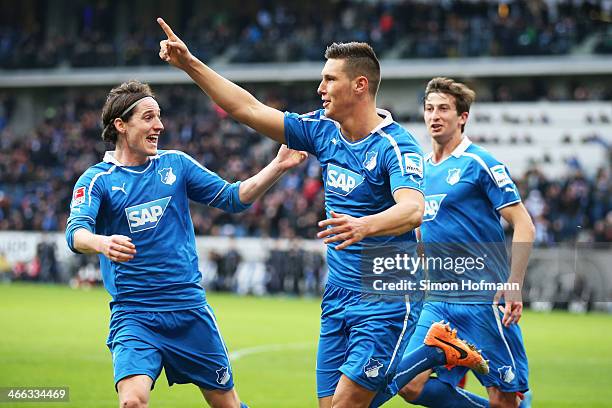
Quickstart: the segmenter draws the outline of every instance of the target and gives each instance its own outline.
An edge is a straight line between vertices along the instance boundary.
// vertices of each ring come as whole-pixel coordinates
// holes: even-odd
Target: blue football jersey
[[[470,262],[470,267],[448,268],[429,268],[433,279],[437,281],[456,281],[460,278],[473,281],[498,282],[506,282],[509,272],[508,260],[505,248],[505,239],[499,211],[503,208],[521,201],[517,188],[511,178],[508,169],[483,148],[474,144],[465,136],[459,146],[445,159],[438,163],[432,162],[433,153],[425,157],[425,171],[427,175],[427,181],[423,222],[421,226],[422,239],[426,243],[426,251],[429,256],[452,257],[454,262],[458,261],[465,262],[461,257],[482,258],[477,262]]]
[[[131,237],[137,253],[129,262],[114,262],[99,254],[101,270],[105,287],[112,296],[111,310],[154,310],[158,311],[179,310],[201,307],[205,304],[204,289],[200,286],[201,276],[198,267],[194,230],[189,210],[189,199],[228,211],[240,211],[249,207],[240,202],[238,193],[239,183],[230,184],[183,152],[161,150],[144,165],[131,167],[121,165],[109,151],[105,154],[104,161],[89,168],[79,179],[74,188],[70,216],[67,223],[66,234],[69,247],[76,252],[73,245],[73,233],[80,228],[85,228],[96,234],[109,236],[115,234]]]
[[[378,114],[385,119],[365,137],[355,142],[351,142],[342,135],[339,123],[326,117],[323,109],[302,115],[291,113],[285,113],[285,136],[287,144],[290,148],[309,152],[318,158],[322,169],[322,175],[325,192],[325,206],[327,217],[331,217],[331,211],[356,217],[363,217],[381,212],[396,204],[392,194],[400,188],[411,188],[423,193],[423,153],[415,138],[394,120],[389,112],[379,109]],[[330,283],[350,290],[361,291],[362,250],[384,245],[416,240],[414,231],[398,236],[369,237],[341,251],[334,250],[336,243],[328,245],[327,258],[329,269],[328,279]]]

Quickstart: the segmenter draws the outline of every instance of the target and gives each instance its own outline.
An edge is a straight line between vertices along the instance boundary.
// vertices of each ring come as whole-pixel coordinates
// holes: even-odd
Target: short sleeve
[[[481,169],[479,179],[485,193],[497,211],[504,207],[520,202],[521,199],[516,186],[512,179],[506,166],[502,164],[489,155],[484,161],[486,167]]]
[[[104,197],[104,189],[102,186],[102,181],[101,176],[111,171],[97,171],[90,169],[79,178],[73,189],[72,197],[70,205],[70,214],[67,221],[66,230],[66,237],[69,248],[75,252],[73,241],[74,232],[79,229],[83,228],[88,230],[93,233],[96,233],[95,228],[99,210]]]
[[[187,154],[181,153],[183,159],[185,164],[187,177],[187,194],[189,199],[232,213],[243,211],[249,208],[251,203],[241,203],[239,195],[240,182],[230,184],[215,173],[209,170]]]
[[[285,112],[284,124],[285,130],[285,139],[288,147],[292,149],[306,151],[318,157],[318,154],[314,140],[314,136],[318,131],[321,121],[315,113],[300,115],[295,113]]]
[[[227,187],[229,183],[216,174],[205,167],[190,156],[181,152],[180,155],[185,169],[186,179],[186,185],[187,195],[189,199],[203,204],[210,205],[218,196]]]
[[[390,136],[384,136],[388,139],[390,146],[384,152],[384,161],[389,176],[390,186],[392,194],[397,190],[403,188],[407,188],[414,189],[424,194],[425,183],[424,174],[424,159],[422,151],[417,144],[403,137],[394,138]]]

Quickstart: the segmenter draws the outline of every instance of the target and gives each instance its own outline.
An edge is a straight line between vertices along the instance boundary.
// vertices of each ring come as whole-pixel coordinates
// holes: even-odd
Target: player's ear
[[[459,123],[460,125],[464,125],[467,123],[468,115],[469,117],[469,112],[464,112],[459,115]]]
[[[117,132],[121,134],[126,133],[126,129],[125,122],[120,118],[115,118],[113,121],[113,125],[114,125],[117,131]]]
[[[362,75],[357,77],[353,80],[354,90],[357,94],[367,93],[369,88],[368,78]]]

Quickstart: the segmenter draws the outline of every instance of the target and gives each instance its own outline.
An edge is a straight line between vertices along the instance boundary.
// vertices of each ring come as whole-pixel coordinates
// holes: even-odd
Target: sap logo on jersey
[[[171,195],[160,199],[137,205],[125,209],[131,233],[138,232],[156,227],[160,219],[161,219],[168,204],[171,199]]]
[[[362,183],[364,179],[361,175],[333,164],[329,164],[327,170],[327,180],[326,184],[329,191],[342,196],[346,196]]]
[[[424,210],[423,221],[430,221],[434,220],[441,206],[442,202],[446,196],[446,194],[440,194],[436,195],[425,196],[425,208]]]

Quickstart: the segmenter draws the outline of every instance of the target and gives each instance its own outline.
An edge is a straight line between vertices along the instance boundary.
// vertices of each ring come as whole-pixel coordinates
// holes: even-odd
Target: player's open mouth
[[[148,136],[146,139],[148,143],[155,145],[157,145],[158,140],[158,136]]]
[[[329,107],[330,102],[331,101],[323,101],[323,106],[325,109],[328,105]]]
[[[440,124],[434,124],[430,126],[433,131],[438,131],[442,129],[442,125]]]

